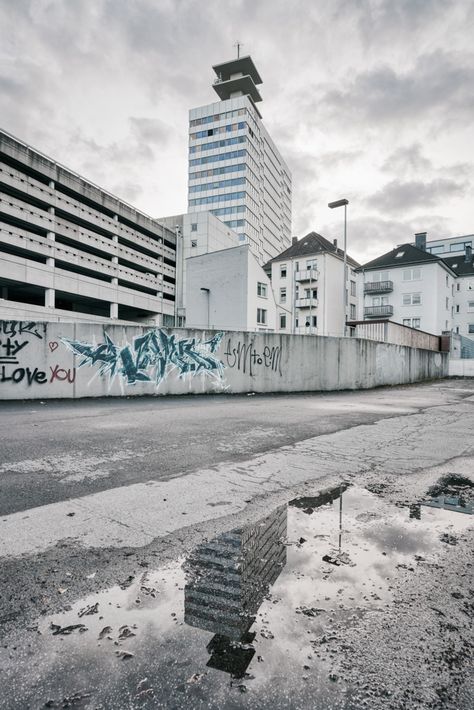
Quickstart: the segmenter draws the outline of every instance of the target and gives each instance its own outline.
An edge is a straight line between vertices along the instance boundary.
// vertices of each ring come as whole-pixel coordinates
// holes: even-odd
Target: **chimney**
[[[295,245],[298,241],[298,237],[292,237],[292,245]]]
[[[422,232],[420,233],[416,233],[415,236],[415,246],[419,249],[425,251],[426,249],[426,242],[427,234],[426,232]]]
[[[337,239],[334,239],[333,242],[334,247],[337,249]]]
[[[465,247],[465,256],[464,261],[467,263],[471,263],[472,261],[472,246],[466,244]]]

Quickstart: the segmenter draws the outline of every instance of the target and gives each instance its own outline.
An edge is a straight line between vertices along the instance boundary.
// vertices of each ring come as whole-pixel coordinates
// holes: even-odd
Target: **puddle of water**
[[[3,676],[1,708],[44,708],[49,707],[120,708],[305,708],[317,706],[335,710],[346,707],[345,696],[352,690],[333,674],[336,658],[329,642],[342,626],[355,626],[362,614],[381,612],[391,602],[395,577],[415,570],[417,564],[431,564],[444,544],[453,540],[474,521],[466,512],[472,513],[472,502],[445,496],[408,508],[397,508],[365,490],[343,486],[321,496],[294,499],[253,525],[234,529],[198,546],[186,560],[124,580],[114,588],[78,601],[68,612],[41,619],[29,634],[5,640],[0,655]]]

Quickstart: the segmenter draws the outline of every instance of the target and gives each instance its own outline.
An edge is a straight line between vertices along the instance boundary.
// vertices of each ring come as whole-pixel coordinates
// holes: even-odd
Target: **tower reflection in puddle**
[[[187,580],[185,587],[185,623],[215,633],[206,648],[211,655],[207,665],[226,672],[237,678],[243,677],[256,650],[250,645],[256,635],[249,632],[265,596],[278,577],[286,563],[286,547],[284,543],[287,531],[287,505],[280,507],[254,525],[232,530],[198,546],[190,556],[185,565]]]

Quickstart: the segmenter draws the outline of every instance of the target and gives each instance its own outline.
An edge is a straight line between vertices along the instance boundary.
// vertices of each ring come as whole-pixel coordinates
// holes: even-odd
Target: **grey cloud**
[[[422,154],[422,148],[419,142],[408,146],[401,146],[388,156],[381,167],[383,171],[403,175],[420,172],[429,171],[433,168],[432,162]]]
[[[404,220],[390,218],[367,214],[352,218],[349,213],[348,228],[348,253],[362,264],[392,249],[395,245],[414,241],[414,233],[421,231],[427,231],[429,239],[437,239],[455,234],[452,229],[450,220],[442,216],[424,213],[420,213],[412,218]],[[321,224],[321,232],[329,239],[342,238],[342,233],[336,232],[329,225]]]
[[[142,117],[130,117],[129,121],[131,125],[133,134],[139,142],[152,143],[159,145],[164,143],[170,136],[172,132],[171,127],[158,119]]]
[[[446,178],[438,178],[429,182],[425,182],[418,180],[406,181],[394,180],[385,185],[382,189],[376,192],[365,201],[378,211],[403,212],[409,210],[430,207],[453,197],[460,197],[464,195],[467,187],[465,183]]]
[[[350,84],[345,89],[329,89],[324,93],[319,90],[319,96],[312,103],[313,110],[318,111],[339,126],[349,127],[352,122],[390,123],[395,127],[399,121],[407,121],[413,129],[418,124],[429,123],[441,126],[446,123],[471,123],[474,106],[474,93],[472,89],[472,68],[474,54],[449,53],[438,49],[430,54],[420,56],[411,70],[398,71],[387,65],[357,74]]]

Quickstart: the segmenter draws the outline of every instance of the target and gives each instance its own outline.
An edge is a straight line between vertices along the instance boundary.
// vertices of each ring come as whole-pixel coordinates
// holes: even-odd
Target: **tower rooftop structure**
[[[237,96],[248,95],[254,103],[262,101],[257,85],[262,84],[262,80],[251,57],[241,57],[222,63],[212,66],[218,78],[214,82],[213,87],[221,100],[226,100]]]
[[[291,242],[291,173],[264,125],[257,107],[262,98],[257,87],[263,82],[251,56],[239,56],[213,66],[216,77],[213,87],[218,96],[212,103],[191,109],[189,116],[189,167],[188,208],[190,212],[209,211],[237,233],[239,242],[249,244],[260,266],[289,247]],[[200,246],[200,239],[194,234],[192,242]],[[236,46],[240,53],[240,42]]]

